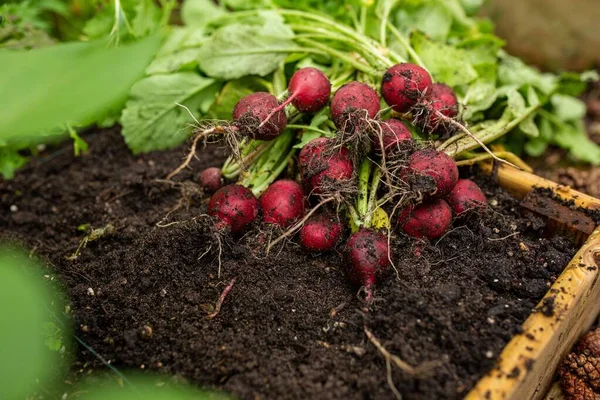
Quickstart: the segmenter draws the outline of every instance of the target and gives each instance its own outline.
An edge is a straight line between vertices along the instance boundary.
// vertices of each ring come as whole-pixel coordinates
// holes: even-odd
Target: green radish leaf
[[[419,30],[423,32],[433,39],[438,40],[445,41],[449,35],[453,22],[453,18],[450,10],[438,1],[425,2],[415,7],[408,6],[399,8],[396,14],[396,26],[399,27],[400,31],[406,35],[415,30]]]
[[[201,47],[198,59],[200,67],[207,75],[215,78],[227,80],[236,79],[248,75],[255,75],[264,76],[274,71],[295,46],[292,40],[293,33],[289,27],[284,24],[280,16],[270,12],[261,12],[262,24],[249,24],[235,23],[218,28],[213,34],[210,40]]]
[[[195,29],[202,28],[208,25],[209,22],[227,13],[225,9],[219,6],[212,0],[185,0],[182,5],[181,10],[181,16],[185,25]]]
[[[135,16],[133,17],[131,22],[133,35],[137,37],[143,37],[155,31],[160,25],[162,14],[161,9],[151,0],[139,0],[135,6]]]
[[[150,75],[164,73],[170,73],[185,70],[190,70],[195,69],[198,65],[198,58],[200,55],[200,47],[208,38],[204,33],[204,28],[195,29],[175,27],[161,48],[158,52],[156,57],[148,67],[145,72]]]
[[[199,118],[201,114],[206,113],[215,99],[220,86],[213,79],[202,77],[190,71],[165,75],[156,75],[145,78],[135,84],[131,90],[131,94],[121,117],[122,133],[129,147],[134,153],[138,153],[171,148],[183,143],[189,135],[190,129],[194,121],[185,108],[181,107],[177,103],[186,106],[195,117]]]
[[[600,165],[600,146],[590,140],[585,131],[585,128],[582,121],[578,121],[575,125],[565,124],[555,124],[555,128],[557,128],[554,133],[553,141],[561,147],[569,150],[570,154],[581,161],[587,162],[596,165]]]
[[[25,141],[29,139],[39,139],[39,131],[46,131],[66,123],[94,121],[105,116],[107,111],[123,102],[132,84],[143,75],[144,70],[150,61],[159,44],[158,37],[153,36],[136,43],[115,48],[107,48],[105,41],[61,44],[50,47],[28,51],[16,51],[0,50],[0,83],[3,98],[8,99],[0,109],[0,139],[10,145],[11,141]]]
[[[582,119],[586,113],[586,105],[584,102],[577,98],[560,94],[555,94],[549,99],[553,107],[553,114],[559,119],[563,121],[577,121]]]
[[[477,79],[478,73],[467,59],[465,51],[452,46],[437,42],[432,41],[423,34],[419,32],[415,32],[411,37],[411,42],[414,48],[437,81],[446,83],[451,86],[456,86],[471,83]]]

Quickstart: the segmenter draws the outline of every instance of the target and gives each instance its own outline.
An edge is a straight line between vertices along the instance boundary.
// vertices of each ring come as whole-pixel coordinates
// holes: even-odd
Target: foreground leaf
[[[142,74],[159,45],[159,38],[155,36],[136,43],[118,48],[107,48],[104,41],[95,42],[62,44],[51,47],[27,51],[0,50],[0,85],[4,101],[0,111],[0,138],[8,145],[13,141],[36,137],[36,132],[47,130],[66,123],[86,121],[93,121],[124,100],[131,86]]]
[[[131,90],[131,95],[121,116],[122,133],[130,149],[135,153],[172,148],[184,142],[189,134],[189,127],[194,121],[185,109],[177,105],[177,103],[184,105],[198,118],[201,113],[205,113],[214,101],[220,85],[216,83],[213,79],[202,77],[192,72],[182,72],[174,74],[150,76],[136,83]]]

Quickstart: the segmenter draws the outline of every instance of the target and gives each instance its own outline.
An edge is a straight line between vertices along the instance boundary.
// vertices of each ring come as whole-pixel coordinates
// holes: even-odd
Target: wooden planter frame
[[[541,312],[533,312],[522,325],[523,331],[514,337],[504,348],[499,356],[493,369],[486,374],[466,396],[466,400],[486,399],[493,400],[523,400],[544,398],[554,378],[557,367],[562,359],[584,332],[590,328],[600,311],[600,291],[599,276],[600,254],[600,228],[590,224],[591,218],[586,221],[578,221],[573,225],[572,208],[557,205],[558,210],[551,207],[546,208],[537,204],[535,211],[551,219],[559,230],[573,233],[572,237],[583,245],[551,287],[539,304],[553,304],[553,315],[546,315]],[[556,196],[568,201],[574,205],[600,211],[600,200],[534,175],[502,164],[495,172],[498,183],[525,204],[536,188],[547,188],[553,190]],[[492,165],[484,164],[480,166],[484,173],[492,174]]]

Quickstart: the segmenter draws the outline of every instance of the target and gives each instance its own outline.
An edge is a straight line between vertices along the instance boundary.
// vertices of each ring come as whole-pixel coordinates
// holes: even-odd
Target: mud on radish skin
[[[396,119],[383,120],[379,122],[380,132],[376,132],[373,138],[375,153],[380,156],[385,152],[385,156],[390,156],[399,152],[407,148],[413,141],[412,135],[410,131],[403,122]]]
[[[369,119],[374,119],[380,111],[380,101],[376,91],[366,84],[359,82],[350,82],[339,88],[334,95],[331,101],[331,117],[336,127],[344,133],[351,135],[361,133],[356,130],[361,130],[367,127]]]
[[[243,186],[234,184],[225,186],[218,190],[211,198],[208,207],[208,214],[217,218],[219,222],[215,223],[218,230],[230,230],[232,234],[237,234],[241,233],[251,225],[259,214],[260,207],[259,202],[250,190]]]
[[[452,133],[453,127],[443,121],[436,112],[440,113],[444,116],[451,118],[457,118],[459,110],[457,97],[452,88],[445,84],[441,83],[437,83],[432,85],[418,106],[417,117],[417,124],[425,133],[429,134],[440,133],[438,134]]]
[[[244,97],[238,102],[234,108],[233,113],[234,128],[242,135],[251,139],[266,140],[272,140],[279,136],[284,130],[287,125],[287,117],[284,109],[279,109],[273,113],[274,110],[279,107],[279,103],[276,97],[269,93],[265,92],[256,92]]]
[[[331,250],[338,242],[342,234],[344,226],[337,215],[328,212],[324,212],[311,217],[302,227],[300,233],[300,240],[301,244],[307,251],[318,252]]]
[[[481,209],[487,205],[487,200],[484,194],[476,183],[467,179],[460,179],[446,198],[446,200],[452,209],[455,215],[460,215],[470,210]]]
[[[452,211],[447,202],[441,199],[434,199],[432,200],[415,206],[411,205],[402,210],[398,219],[399,225],[406,234],[412,237],[422,239],[426,238],[431,240],[443,236],[448,230],[452,221]]]
[[[445,153],[429,148],[416,151],[409,156],[408,163],[408,167],[406,171],[408,178],[414,181],[423,176],[432,178],[435,184],[435,188],[433,192],[424,194],[432,194],[438,197],[442,197],[448,194],[453,189],[457,182],[459,177],[458,168],[452,158]]]
[[[282,228],[286,228],[290,226],[305,214],[305,202],[304,191],[301,185],[292,180],[278,180],[269,186],[259,199],[260,205],[263,211],[263,223],[272,224]]]
[[[335,148],[335,142],[333,139],[321,138],[317,138],[305,145],[300,152],[298,159],[298,165],[302,179],[309,192],[319,195],[322,195],[336,191],[336,187],[341,187],[347,185],[353,177],[354,170],[352,161],[350,157],[350,152],[344,147]]]
[[[385,235],[369,229],[362,229],[350,236],[346,244],[345,251],[345,256],[347,264],[347,271],[350,281],[355,284],[365,286],[367,293],[366,301],[370,301],[372,294],[372,286],[388,271],[390,266],[388,241]]]
[[[224,180],[222,174],[221,169],[217,167],[210,167],[203,170],[198,174],[196,179],[199,184],[204,190],[205,192],[210,194],[214,193],[222,187],[224,183]]]
[[[396,111],[402,113],[409,112],[417,103],[422,96],[429,90],[432,85],[432,79],[428,72],[424,69],[412,63],[401,63],[391,67],[384,73],[382,81],[381,93],[386,103]]]

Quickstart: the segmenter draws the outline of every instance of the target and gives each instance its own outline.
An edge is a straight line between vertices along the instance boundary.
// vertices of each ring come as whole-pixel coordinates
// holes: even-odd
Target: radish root
[[[217,316],[219,312],[226,297],[231,290],[237,278],[233,278],[230,282],[225,288],[221,294],[215,306],[215,308],[214,312],[213,312],[207,316],[207,319],[212,319]]]

